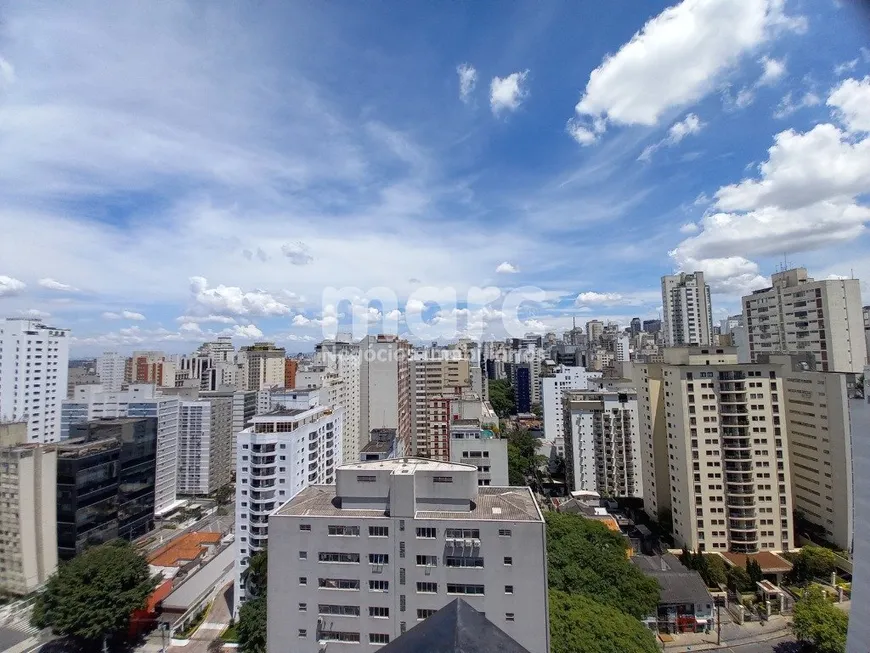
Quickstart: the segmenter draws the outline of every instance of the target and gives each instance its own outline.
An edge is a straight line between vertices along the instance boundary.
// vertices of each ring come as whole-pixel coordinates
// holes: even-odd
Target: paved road
[[[197,630],[187,645],[183,647],[169,647],[168,652],[173,653],[209,653],[209,647],[214,641],[219,639],[221,633],[229,623],[231,616],[231,607],[233,600],[233,582],[224,586],[223,590],[213,602],[210,610],[203,623]]]

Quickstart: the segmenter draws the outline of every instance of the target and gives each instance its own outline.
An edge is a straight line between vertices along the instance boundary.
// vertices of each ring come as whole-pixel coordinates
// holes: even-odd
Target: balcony
[[[758,544],[758,538],[757,533],[754,529],[750,532],[735,532],[730,534],[730,538],[732,542],[746,544]]]
[[[733,531],[750,536],[754,537],[757,542],[757,529],[754,522],[746,521],[739,521],[729,520],[729,528]]]
[[[741,382],[720,382],[719,385],[720,392],[737,392],[745,394],[745,383]]]
[[[750,423],[748,417],[744,416],[733,415],[729,415],[723,414],[721,422],[723,426],[732,427],[749,426]]]
[[[751,473],[753,468],[752,460],[748,459],[741,460],[730,462],[726,462],[725,467],[726,472],[745,472]]]
[[[755,497],[754,485],[750,483],[726,483],[726,494],[730,497]]]
[[[734,508],[742,510],[749,508],[755,509],[755,500],[754,496],[748,498],[732,496],[728,496],[726,496],[726,505],[729,509]]]
[[[251,497],[253,501],[260,501],[272,499],[275,497],[275,490],[268,490],[264,491],[251,491]]]
[[[733,472],[729,473],[726,473],[726,482],[730,484],[737,484],[741,485],[752,484],[754,483],[752,473],[750,472]]]
[[[256,454],[261,453],[274,453],[276,449],[276,444],[253,444],[252,447],[252,453]]]
[[[721,404],[745,404],[746,400],[745,391],[744,393],[722,392],[719,399]]]
[[[250,485],[251,488],[258,489],[267,489],[275,487],[275,480],[274,479],[270,480],[254,480]]]
[[[251,461],[253,465],[273,465],[276,460],[276,456],[256,456],[252,456]]]
[[[737,404],[723,404],[720,409],[720,412],[723,416],[728,415],[744,415],[748,414],[748,409],[743,401]]]
[[[728,517],[732,520],[750,520],[754,523],[756,516],[756,512],[754,508],[730,508],[728,511]]]
[[[275,508],[275,501],[271,501],[263,503],[251,502],[251,513],[254,514],[265,515],[269,515]]]

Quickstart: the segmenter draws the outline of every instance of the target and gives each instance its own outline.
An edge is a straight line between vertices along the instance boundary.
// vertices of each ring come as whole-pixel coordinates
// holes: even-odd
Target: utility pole
[[[716,604],[717,608],[717,646],[721,646],[721,599],[717,598]]]

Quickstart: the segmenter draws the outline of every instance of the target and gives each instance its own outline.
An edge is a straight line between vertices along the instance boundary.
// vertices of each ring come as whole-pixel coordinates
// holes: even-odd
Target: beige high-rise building
[[[411,388],[413,396],[412,403],[412,443],[414,455],[446,461],[450,460],[449,446],[451,417],[450,412],[450,400],[471,392],[471,384],[469,360],[463,351],[456,349],[425,349],[414,351],[411,356],[410,365]]]
[[[284,387],[285,377],[285,349],[268,342],[260,342],[253,345],[240,348],[239,356],[243,363],[244,390],[258,390],[276,387]]]
[[[766,550],[786,550],[793,547],[791,483],[784,383],[781,366],[768,364],[738,364],[734,348],[686,347],[665,349],[664,363],[636,365],[645,509],[655,520],[671,512],[675,545],[697,550],[751,553]]]
[[[604,323],[599,320],[591,320],[585,323],[587,339],[590,344],[597,342],[602,336],[604,329]]]
[[[28,444],[28,426],[26,422],[0,422],[0,518],[0,594],[26,595],[44,583],[56,569],[58,560],[56,502],[57,449],[52,445]]]
[[[674,275],[666,275],[661,278],[662,294],[664,343],[669,347],[689,345],[712,345],[712,309],[709,285],[705,282],[703,272],[697,271],[693,273],[682,272]]]
[[[860,282],[855,279],[841,279],[816,281],[809,277],[805,268],[796,268],[772,275],[772,287],[756,291],[742,299],[744,321],[747,331],[750,356],[754,362],[761,354],[800,353],[810,352],[815,356],[818,370],[861,373],[865,364],[867,355],[860,287]]]
[[[402,456],[410,455],[412,448],[411,399],[410,366],[409,362],[411,347],[409,343],[394,335],[367,335],[360,343],[360,420],[359,435],[361,439],[361,449],[367,443],[371,430],[379,428],[395,428],[397,432],[397,455]]]

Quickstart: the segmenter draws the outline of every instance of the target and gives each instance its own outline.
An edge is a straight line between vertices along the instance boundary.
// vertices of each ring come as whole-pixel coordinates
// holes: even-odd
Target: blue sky
[[[740,294],[761,286],[781,261],[807,266],[816,278],[852,274],[870,281],[865,224],[870,218],[870,19],[846,0],[685,0],[680,3],[622,0],[617,11],[599,2],[549,3],[361,2],[227,3],[0,3],[0,316],[38,315],[73,330],[76,354],[153,347],[182,352],[222,332],[244,341],[272,338],[300,352],[354,318],[375,331],[390,325],[426,339],[467,332],[502,337],[505,300],[516,303],[517,288],[538,287],[521,302],[517,330],[562,330],[576,319],[654,317],[660,307],[659,277],[675,270],[704,270],[712,283],[717,317],[738,311]],[[356,289],[330,295],[328,287]]]

